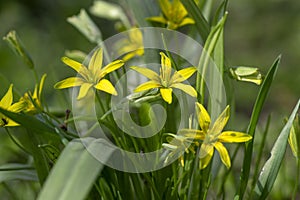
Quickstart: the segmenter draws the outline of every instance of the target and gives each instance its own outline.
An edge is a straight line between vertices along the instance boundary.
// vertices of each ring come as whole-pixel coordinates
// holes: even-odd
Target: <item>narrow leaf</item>
[[[27,129],[33,130],[38,132],[42,132],[55,133],[55,130],[51,127],[39,120],[31,116],[20,113],[16,113],[8,111],[0,107],[0,113],[4,114],[6,116],[19,124]]]
[[[9,118],[18,123],[22,126],[27,129],[27,135],[30,140],[30,152],[31,152],[34,159],[34,161],[35,167],[41,184],[42,186],[44,182],[49,173],[50,169],[48,161],[43,152],[42,149],[38,148],[39,143],[40,145],[41,138],[46,139],[50,139],[54,142],[60,142],[60,138],[59,137],[55,132],[54,128],[51,127],[39,120],[33,117],[34,116],[27,115],[20,113],[16,113],[5,110],[1,108],[0,107],[0,112]],[[44,137],[39,137],[42,135]]]
[[[99,139],[86,138],[82,139],[76,139],[72,141],[66,146],[64,150],[61,154],[56,164],[50,174],[41,192],[38,197],[39,200],[54,200],[52,199],[61,200],[67,199],[78,200],[85,199],[91,187],[99,173],[102,169],[105,166],[97,160],[91,155],[90,151],[97,151],[97,155],[101,154],[104,161],[109,159],[109,158],[113,152],[112,148],[107,148],[106,141],[103,139]]]
[[[247,133],[252,136],[253,139],[248,143],[246,145],[245,156],[244,156],[242,172],[240,178],[240,187],[237,195],[240,200],[243,199],[244,194],[247,186],[250,172],[250,168],[251,164],[253,147],[253,143],[255,135],[255,131],[259,118],[261,112],[264,104],[269,92],[272,83],[279,65],[281,56],[279,56],[275,61],[269,71],[265,79],[262,84],[253,109],[252,114],[248,128]]]
[[[22,164],[12,163],[8,163],[10,164],[1,165],[0,168],[0,183],[2,182],[14,180],[37,181],[38,181],[38,178],[36,172],[33,168],[32,166]]]
[[[271,155],[270,157],[265,164],[261,172],[257,183],[255,189],[256,194],[259,196],[259,199],[264,199],[267,197],[271,190],[278,174],[286,149],[290,130],[293,124],[293,121],[299,108],[300,104],[300,98],[292,113],[290,116],[288,121],[282,130],[271,151]]]

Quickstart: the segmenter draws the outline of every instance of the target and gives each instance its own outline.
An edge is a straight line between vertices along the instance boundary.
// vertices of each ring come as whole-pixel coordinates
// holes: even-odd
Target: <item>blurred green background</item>
[[[299,59],[300,45],[300,1],[272,0],[261,1],[257,0],[242,0],[238,1],[229,1],[228,9],[229,13],[225,29],[225,45],[226,63],[229,67],[242,65],[259,67],[265,73],[279,54],[283,55],[281,63],[264,110],[263,119],[272,112],[275,116],[272,121],[276,125],[270,129],[275,132],[271,137],[271,141],[275,140],[283,123],[282,118],[289,115],[300,95],[300,63]],[[60,61],[60,57],[64,55],[65,50],[79,49],[88,52],[93,49],[95,45],[91,43],[66,21],[66,18],[79,13],[81,8],[88,9],[92,4],[92,0],[81,1],[65,0],[12,0],[8,1],[0,1],[0,37],[5,36],[11,29],[15,29],[30,53],[40,75],[44,73],[48,74],[45,87],[45,94],[49,105],[55,110],[59,107],[68,108],[68,104],[61,92],[53,89],[54,83],[74,73]],[[14,83],[15,89],[21,94],[28,90],[34,90],[34,78],[31,72],[16,55],[12,52],[4,41],[0,39],[0,97],[4,94],[10,83]],[[242,122],[237,126],[245,128],[250,117],[252,107],[258,92],[258,88],[255,84],[237,82],[233,81],[234,93],[236,104],[237,119]],[[104,39],[115,34],[114,23],[106,20],[91,16],[102,32]],[[18,158],[6,153],[4,157],[0,158],[0,165]],[[5,151],[1,145],[10,140],[5,136],[0,134],[1,157]],[[292,173],[287,171],[283,173]]]
[[[229,1],[228,9],[229,13],[225,31],[225,42],[226,62],[228,66],[234,66],[243,65],[260,67],[265,74],[268,68],[276,57],[281,54],[282,60],[267,106],[268,110],[274,110],[283,114],[289,112],[299,97],[300,91],[299,83],[300,79],[299,53],[300,49],[300,1],[271,0],[263,1],[240,0],[242,1]],[[71,71],[59,61],[65,50],[78,49],[89,52],[94,46],[66,21],[66,18],[79,13],[80,8],[88,9],[92,5],[92,1],[76,1],[66,0],[62,1],[38,0],[13,0],[0,2],[0,37],[5,36],[9,30],[15,29],[30,53],[40,74],[47,73],[48,77],[46,86],[49,90],[52,84]],[[32,75],[20,59],[16,57],[3,40],[0,40],[0,49],[1,84],[0,91],[1,95],[7,89],[7,85],[12,81],[21,92],[33,87]],[[254,85],[246,83],[234,83],[237,100],[237,108],[246,111],[250,111],[258,88]],[[114,24],[110,21],[91,16],[101,30],[105,39],[115,33]],[[49,98],[53,99],[56,93],[51,90]]]

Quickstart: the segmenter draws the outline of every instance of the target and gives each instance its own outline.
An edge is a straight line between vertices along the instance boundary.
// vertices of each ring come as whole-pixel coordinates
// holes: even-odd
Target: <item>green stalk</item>
[[[10,133],[8,129],[5,127],[5,130],[10,138],[13,142],[15,144],[22,150],[26,153],[30,154],[31,153],[27,150],[20,144],[19,143]]]
[[[298,188],[299,187],[300,171],[300,159],[298,158],[296,158],[297,162],[297,168],[296,181],[293,189],[292,200],[296,200]]]

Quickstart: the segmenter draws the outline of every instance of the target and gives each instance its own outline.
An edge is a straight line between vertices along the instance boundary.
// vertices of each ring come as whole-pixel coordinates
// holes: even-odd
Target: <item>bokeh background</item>
[[[272,125],[268,143],[270,148],[283,126],[283,118],[289,115],[300,95],[300,63],[299,59],[300,45],[300,1],[294,0],[267,0],[263,1],[257,0],[240,0],[238,1],[229,1],[228,9],[229,13],[225,30],[225,43],[226,65],[231,66],[252,66],[259,67],[265,74],[278,55],[282,54],[282,60],[264,110],[260,124],[264,126],[266,117],[272,113]],[[60,57],[64,55],[65,50],[79,49],[88,52],[93,49],[95,45],[91,43],[66,21],[66,18],[79,13],[81,8],[87,9],[93,4],[92,0],[79,1],[69,0],[12,0],[8,1],[0,1],[0,37],[5,36],[11,29],[15,29],[30,53],[39,74],[47,73],[48,75],[45,87],[45,95],[50,106],[54,109],[69,106],[61,91],[53,90],[53,84],[74,72],[60,61]],[[0,97],[4,94],[10,83],[14,83],[14,87],[20,94],[34,87],[34,78],[30,71],[16,55],[12,52],[4,41],[0,39]],[[258,92],[258,87],[253,84],[237,82],[233,82],[236,115],[235,119],[239,121],[239,127],[244,129],[248,123],[253,105]],[[7,152],[14,148],[9,147],[9,140],[0,130],[0,165],[7,162],[11,162],[19,158],[13,153]],[[104,39],[116,33],[113,22],[91,16],[102,32]],[[291,181],[291,183],[286,185],[287,190],[276,186],[282,195],[291,191],[292,181],[284,177],[293,177],[288,167],[283,167],[281,174],[283,181]],[[290,149],[288,150],[286,162],[292,162]],[[1,182],[0,184],[0,196],[1,194]]]

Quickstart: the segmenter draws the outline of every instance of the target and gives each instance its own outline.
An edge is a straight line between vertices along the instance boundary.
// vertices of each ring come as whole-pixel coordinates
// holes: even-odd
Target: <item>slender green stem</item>
[[[5,127],[5,130],[10,138],[20,149],[29,154],[31,153],[27,150],[20,144],[19,143],[10,133],[8,129]]]
[[[174,60],[171,54],[168,49],[166,41],[163,32],[161,35],[164,48],[165,48],[167,56],[170,58],[172,65],[177,72],[178,70],[178,68],[175,62],[174,61]]]
[[[297,170],[296,179],[293,191],[292,200],[296,200],[296,198],[298,190],[299,185],[300,173],[300,160],[299,158],[295,158],[297,159]]]

